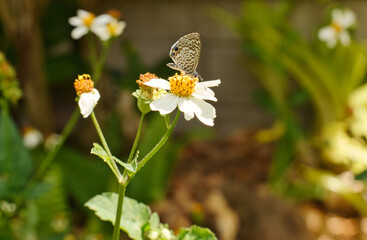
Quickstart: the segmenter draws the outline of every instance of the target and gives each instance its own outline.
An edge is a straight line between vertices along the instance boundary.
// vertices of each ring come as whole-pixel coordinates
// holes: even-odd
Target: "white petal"
[[[93,99],[95,103],[96,105],[99,99],[100,99],[100,95],[98,90],[94,88],[93,89],[92,91],[93,95]]]
[[[197,106],[194,104],[192,102],[189,98],[180,98],[178,104],[178,106],[181,112],[184,112],[184,116],[187,121],[191,120],[194,116],[194,110]]]
[[[69,24],[73,26],[80,26],[84,24],[82,19],[76,16],[72,17],[71,16],[68,20]]]
[[[319,39],[323,41],[329,41],[333,39],[336,39],[337,35],[337,33],[333,27],[329,26],[325,27],[324,27],[319,30],[318,35]]]
[[[87,17],[93,13],[90,13],[90,12],[80,9],[78,9],[77,12],[77,16],[81,18],[83,18]]]
[[[150,105],[151,110],[160,112],[160,114],[165,115],[170,113],[177,107],[179,99],[179,97],[173,94],[169,93],[167,93],[158,99],[151,102]]]
[[[193,96],[201,99],[208,100],[217,101],[217,99],[215,97],[214,91],[213,91],[207,87],[199,86],[201,85],[196,85],[195,88],[195,92],[191,95]]]
[[[167,90],[171,89],[170,88],[169,81],[162,79],[152,79],[149,81],[144,83],[144,85],[146,85],[152,87],[159,88]]]
[[[72,30],[71,35],[72,38],[74,39],[78,39],[82,37],[83,35],[87,34],[89,30],[88,28],[83,26],[79,26]]]
[[[342,18],[340,20],[340,25],[344,27],[344,28],[348,28],[352,26],[356,23],[356,17],[355,13],[350,10],[345,10],[343,13]]]
[[[106,25],[115,19],[110,15],[108,14],[103,14],[98,16],[93,20],[92,27],[94,26],[96,27]]]
[[[100,96],[99,92],[95,89],[93,89],[93,91],[88,93],[84,93],[81,95],[79,100],[78,103],[80,110],[80,111],[84,118],[87,118],[92,112],[98,101],[100,97]]]
[[[216,79],[218,80],[211,80],[198,83],[198,85],[201,84],[205,86],[206,87],[214,87],[219,86],[221,82],[220,79]]]
[[[126,26],[126,22],[122,21],[121,21],[117,23],[116,32],[115,31],[115,36],[117,36],[121,35]]]
[[[195,114],[201,122],[209,126],[213,126],[214,124],[214,118],[216,117],[216,113],[215,109],[211,104],[207,103],[203,100],[198,98],[193,97],[189,99],[198,107],[194,109],[195,113]]]
[[[92,28],[92,32],[93,32],[103,41],[104,41],[108,40],[111,36],[107,27],[105,26],[101,26],[103,27],[98,27],[98,28],[96,27]]]
[[[335,22],[340,23],[340,22],[343,17],[343,13],[341,9],[335,8],[337,9],[333,9],[332,14],[332,22]]]
[[[218,86],[221,82],[218,78],[218,80],[214,80],[202,82],[197,83],[197,84],[195,87],[195,92],[191,95],[201,99],[207,100],[218,101],[216,100],[214,92],[208,87],[213,87]]]
[[[347,31],[344,31],[340,33],[339,37],[340,41],[343,46],[347,46],[350,45],[350,40],[351,42],[349,34]]]

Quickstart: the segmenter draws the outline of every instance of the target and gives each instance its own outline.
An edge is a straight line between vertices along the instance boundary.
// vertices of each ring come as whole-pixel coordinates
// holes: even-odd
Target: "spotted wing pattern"
[[[166,64],[171,68],[179,71],[185,74],[201,78],[199,74],[196,71],[200,57],[201,45],[200,37],[199,33],[190,33],[180,38],[171,48],[170,52],[170,56],[174,63]]]

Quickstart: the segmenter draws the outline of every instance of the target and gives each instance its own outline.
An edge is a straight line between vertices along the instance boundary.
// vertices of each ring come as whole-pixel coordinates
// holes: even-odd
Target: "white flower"
[[[81,94],[79,99],[78,103],[80,110],[80,111],[84,118],[87,118],[93,111],[93,110],[97,103],[100,97],[98,90],[93,88],[94,89],[90,92],[85,93]]]
[[[89,30],[96,28],[100,25],[105,25],[110,21],[112,17],[111,16],[107,14],[103,14],[97,17],[93,13],[83,10],[79,9],[78,11],[77,9],[77,16],[76,16],[69,18],[69,23],[70,25],[77,27],[72,30],[71,35],[73,39],[78,39],[85,35],[89,32]]]
[[[37,147],[38,145],[42,143],[43,139],[42,133],[38,130],[32,127],[26,127],[24,131],[23,140],[24,146],[29,149],[33,149]]]
[[[96,19],[97,25],[96,23],[93,27],[92,25],[92,30],[102,41],[106,41],[110,39],[111,38],[121,35],[126,26],[126,22],[122,21],[118,21],[118,20],[112,17],[110,17],[109,22],[105,24],[101,24],[98,22],[104,19]]]
[[[180,111],[184,112],[184,116],[187,121],[191,120],[195,114],[201,122],[209,126],[213,126],[216,115],[215,108],[203,100],[208,100],[217,101],[212,90],[208,88],[217,86],[221,83],[220,79],[202,82],[198,82],[198,78],[193,78],[187,75],[181,76],[176,74],[175,76],[169,78],[169,81],[162,79],[153,79],[143,84],[149,86],[169,90],[170,92],[163,95],[158,99],[151,102],[149,107],[154,111],[159,111],[163,115],[169,114],[178,106]]]
[[[356,17],[354,13],[350,10],[333,9],[332,14],[332,20],[331,24],[320,29],[318,33],[319,40],[326,42],[327,47],[331,48],[335,47],[339,40],[344,47],[350,44],[350,36],[347,30],[351,27],[356,23]]]

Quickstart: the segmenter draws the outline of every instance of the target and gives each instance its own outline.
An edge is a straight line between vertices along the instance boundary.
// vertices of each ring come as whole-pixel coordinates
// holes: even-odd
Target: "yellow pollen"
[[[84,93],[92,92],[92,91],[94,87],[94,83],[91,78],[89,74],[85,74],[81,75],[78,75],[78,79],[75,79],[74,85],[77,95],[79,96]]]
[[[116,36],[116,34],[117,24],[113,23],[108,23],[107,26],[108,30],[111,35],[112,36]]]
[[[342,27],[337,23],[333,22],[335,23],[332,23],[331,25],[334,29],[335,31],[339,33],[340,32],[342,31]]]
[[[177,73],[173,76],[168,78],[170,85],[170,92],[174,94],[181,97],[188,97],[192,95],[194,93],[196,84],[199,80],[198,79],[188,75],[178,75]]]
[[[90,27],[95,17],[96,16],[92,13],[89,13],[84,19],[83,17],[83,22],[85,26]]]
[[[144,74],[140,74],[139,80],[136,80],[136,83],[138,83],[140,87],[146,86],[144,84],[144,83],[150,81],[152,79],[158,79],[158,78],[155,74],[148,72]]]

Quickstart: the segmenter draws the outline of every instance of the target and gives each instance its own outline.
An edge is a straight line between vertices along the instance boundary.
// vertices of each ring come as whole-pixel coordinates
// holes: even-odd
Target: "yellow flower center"
[[[192,95],[192,94],[195,90],[196,83],[198,82],[198,79],[188,75],[178,75],[177,73],[173,76],[168,78],[170,86],[171,93],[172,93],[181,97],[188,97]]]
[[[342,31],[342,27],[337,23],[333,22],[331,25],[337,33],[341,32]]]
[[[89,74],[84,74],[82,75],[78,75],[78,79],[75,79],[74,85],[76,92],[78,96],[82,95],[84,93],[92,92],[92,91],[94,87],[94,83],[91,78]]]
[[[83,17],[83,22],[85,26],[90,27],[95,17],[96,16],[92,13],[89,13],[84,19]]]
[[[116,36],[116,30],[118,25],[115,23],[108,23],[107,26],[109,32],[111,36]]]

